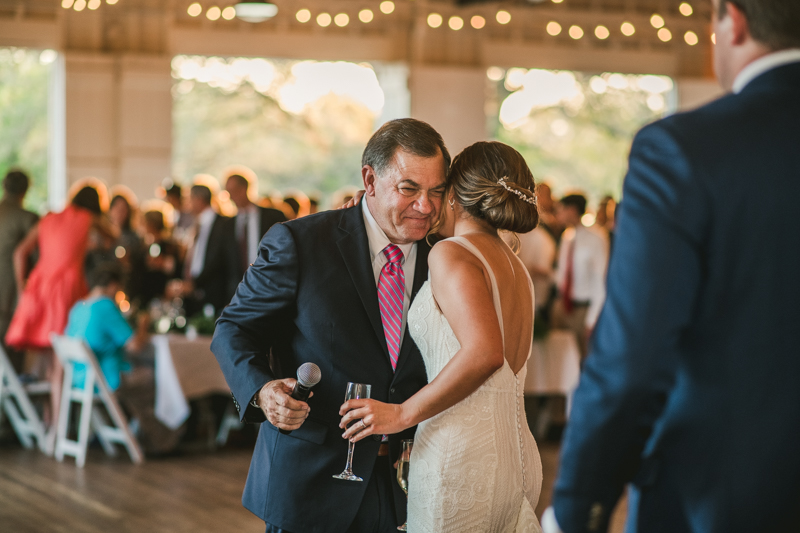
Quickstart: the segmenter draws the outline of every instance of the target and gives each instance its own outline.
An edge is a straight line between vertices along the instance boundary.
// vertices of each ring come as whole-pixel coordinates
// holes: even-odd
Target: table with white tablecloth
[[[184,422],[189,415],[189,400],[206,396],[213,393],[229,394],[230,390],[215,357],[210,349],[211,336],[198,336],[192,339],[176,334],[154,336],[152,340],[155,349],[156,363],[156,416],[166,425],[174,429]]]

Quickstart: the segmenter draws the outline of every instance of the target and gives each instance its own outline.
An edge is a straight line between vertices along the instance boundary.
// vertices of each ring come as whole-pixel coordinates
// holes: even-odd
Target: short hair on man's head
[[[398,150],[406,151],[416,156],[429,158],[434,157],[441,153],[444,160],[444,170],[446,175],[450,165],[451,157],[440,134],[430,125],[422,121],[409,118],[389,120],[375,132],[368,142],[362,156],[362,166],[370,165],[379,177],[383,175]]]
[[[91,290],[97,287],[105,288],[114,283],[121,284],[123,277],[121,267],[115,263],[109,262],[100,265],[91,272],[89,276],[89,285]]]
[[[800,47],[800,1],[796,0],[734,0],[730,2],[744,12],[747,19],[750,33],[754,40],[762,43],[773,50],[780,50]],[[724,18],[727,13],[727,0],[720,0],[718,14],[719,19]]]
[[[573,207],[577,210],[579,217],[586,213],[587,200],[586,197],[580,194],[571,194],[562,198],[560,201],[561,204],[566,207]]]
[[[20,170],[10,170],[6,175],[3,181],[3,188],[6,193],[13,196],[24,196],[28,189],[30,181],[26,173]]]
[[[249,188],[250,184],[249,180],[245,176],[238,174],[231,174],[226,178],[226,183],[231,180],[236,184],[240,186],[245,188]]]
[[[210,206],[212,198],[212,194],[210,188],[204,185],[195,185],[191,187],[190,193],[191,197],[197,198],[205,203]]]

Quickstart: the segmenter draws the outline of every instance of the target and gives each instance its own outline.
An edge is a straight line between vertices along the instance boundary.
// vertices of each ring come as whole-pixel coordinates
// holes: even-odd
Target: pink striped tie
[[[393,369],[396,369],[402,338],[402,322],[404,303],[405,277],[401,262],[403,258],[403,253],[397,245],[389,244],[383,251],[388,261],[382,268],[378,286],[378,295],[383,327]]]

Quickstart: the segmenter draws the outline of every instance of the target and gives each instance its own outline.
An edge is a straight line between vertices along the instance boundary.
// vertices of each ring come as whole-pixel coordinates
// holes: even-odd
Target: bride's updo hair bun
[[[452,160],[448,182],[455,194],[455,198],[468,214],[476,218],[484,220],[496,229],[511,231],[517,233],[527,233],[537,226],[539,217],[534,192],[535,185],[533,176],[521,154],[513,148],[500,142],[478,142],[466,148]]]

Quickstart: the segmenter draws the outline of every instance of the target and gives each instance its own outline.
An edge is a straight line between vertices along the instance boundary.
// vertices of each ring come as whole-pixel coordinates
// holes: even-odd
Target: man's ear
[[[749,27],[749,23],[745,14],[737,5],[731,2],[726,2],[726,7],[727,15],[731,20],[732,36],[733,38],[732,45],[741,45],[751,38]]]
[[[364,165],[361,170],[362,174],[362,177],[365,193],[368,196],[375,197],[375,182],[378,178],[373,168],[369,165]]]

